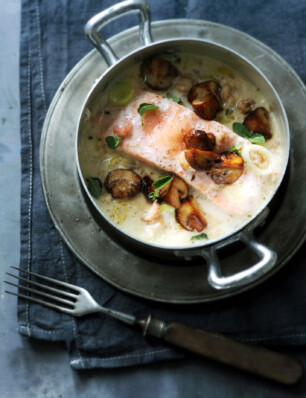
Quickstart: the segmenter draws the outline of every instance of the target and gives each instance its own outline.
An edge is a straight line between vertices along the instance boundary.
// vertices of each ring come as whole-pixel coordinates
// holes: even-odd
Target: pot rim
[[[228,47],[212,41],[204,39],[174,38],[175,39],[162,40],[153,42],[145,46],[136,49],[120,58],[117,62],[108,67],[104,73],[98,78],[90,90],[82,106],[82,111],[79,118],[75,143],[76,158],[78,173],[80,179],[84,190],[91,203],[95,208],[100,216],[113,228],[122,235],[138,243],[160,251],[170,251],[174,252],[191,251],[222,245],[226,241],[237,235],[243,233],[244,229],[249,229],[253,222],[256,223],[257,218],[267,207],[275,195],[284,178],[288,165],[290,149],[290,132],[288,120],[283,104],[277,92],[272,84],[262,71],[249,60],[242,55]],[[188,245],[178,246],[165,246],[149,242],[136,237],[126,232],[115,224],[112,220],[105,216],[89,192],[82,173],[79,157],[79,141],[81,125],[87,106],[96,90],[101,84],[101,82],[107,80],[107,76],[115,69],[120,67],[121,64],[136,55],[141,55],[141,53],[156,47],[156,53],[158,53],[158,48],[162,45],[181,44],[179,43],[193,42],[214,47],[222,51],[229,52],[244,62],[256,72],[272,92],[281,110],[284,123],[284,130],[286,133],[286,150],[284,155],[284,159],[282,172],[279,176],[278,181],[270,195],[259,209],[252,216],[248,221],[232,231],[218,238],[204,242],[195,242]],[[192,50],[190,53],[194,53]]]

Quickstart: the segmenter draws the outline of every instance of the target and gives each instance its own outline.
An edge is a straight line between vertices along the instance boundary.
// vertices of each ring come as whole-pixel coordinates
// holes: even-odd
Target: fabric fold
[[[306,343],[306,316],[304,311],[306,302],[306,275],[304,271],[305,260],[301,250],[279,274],[259,288],[235,299],[216,304],[188,306],[173,306],[150,302],[123,293],[101,280],[76,259],[62,241],[48,213],[42,192],[39,170],[39,146],[41,133],[47,110],[58,87],[72,67],[92,49],[83,32],[83,26],[91,16],[113,4],[112,1],[96,1],[86,2],[79,0],[70,1],[22,0],[22,23],[20,53],[21,142],[22,174],[21,205],[21,268],[82,286],[90,291],[98,302],[118,310],[145,316],[149,313],[164,320],[182,322],[192,326],[220,332],[254,344],[275,345],[302,345]],[[23,335],[43,340],[64,342],[70,354],[70,364],[75,369],[88,369],[98,367],[108,368],[137,365],[172,359],[183,358],[185,354],[154,339],[146,339],[138,332],[102,314],[97,314],[77,319],[20,299],[18,305],[19,332]],[[225,8],[211,1],[204,7],[201,2],[171,0],[165,4],[161,1],[148,1],[151,8],[153,20],[180,18],[209,19],[207,12],[209,6],[218,11],[217,22],[222,23],[232,15],[232,26],[239,25],[239,20],[250,20],[251,4],[244,4],[238,17],[235,12],[236,1],[230,0]],[[128,18],[105,28],[106,38],[135,24],[134,18]],[[290,1],[292,10],[296,12],[296,23],[300,30],[302,43],[306,36],[297,1]],[[264,31],[259,38],[269,34],[269,24],[263,23],[261,27]],[[263,9],[260,14],[260,5],[265,2],[258,0],[259,12],[258,19],[265,20]],[[278,23],[285,21],[286,16],[280,12]],[[299,53],[293,53],[294,61],[298,65]],[[281,44],[275,42],[275,50],[281,50]],[[259,34],[252,27],[248,33]],[[275,8],[280,3],[274,0]],[[281,1],[280,10],[285,2]]]

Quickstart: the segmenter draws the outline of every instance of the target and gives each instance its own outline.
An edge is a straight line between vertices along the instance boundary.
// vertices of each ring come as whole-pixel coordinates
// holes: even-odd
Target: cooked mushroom
[[[184,135],[183,139],[187,149],[193,149],[191,148],[198,149],[204,151],[212,151],[213,147],[213,144],[211,140],[204,130],[198,130],[194,129],[196,130],[191,130],[184,134]],[[216,137],[213,135],[212,133],[213,137]]]
[[[255,101],[251,98],[244,98],[239,101],[237,105],[237,109],[243,114],[246,114],[251,112],[252,111],[252,107],[255,103]]]
[[[134,196],[141,191],[142,185],[142,180],[140,176],[133,171],[128,169],[115,169],[108,173],[104,185],[107,191],[111,193],[112,197],[118,199],[135,197]]]
[[[201,211],[197,206],[193,198],[192,197],[188,197],[175,212],[177,222],[184,228],[189,231],[193,231],[194,229],[198,232],[201,232],[207,225],[206,219]]]
[[[211,94],[215,96],[216,96],[217,100],[221,103],[219,94],[220,92],[220,86],[217,82],[210,80],[198,83],[192,86],[188,93],[188,100],[191,104],[194,100],[199,99],[204,99],[207,94]]]
[[[164,201],[172,206],[176,209],[180,207],[182,202],[187,198],[188,194],[188,187],[184,180],[177,176],[175,174],[171,183],[170,188],[167,193],[164,197]]]
[[[217,113],[222,110],[221,100],[219,95],[220,87],[218,83],[214,81],[206,81],[193,85],[188,94],[188,101],[191,103],[196,114],[202,118],[208,120],[214,119]]]
[[[172,185],[173,180],[172,180],[159,190],[159,197],[162,199],[167,195]]]
[[[220,105],[220,104],[215,96],[211,94],[207,94],[202,100],[197,99],[192,102],[192,105],[195,113],[200,117],[206,120],[213,120],[216,116],[217,113],[222,109]]]
[[[153,204],[151,206],[147,213],[145,213],[141,220],[146,222],[150,222],[157,219],[159,217],[160,213],[160,203],[157,203],[159,202],[155,200]]]
[[[220,155],[212,151],[204,151],[197,149],[189,149],[185,151],[185,157],[190,166],[196,170],[203,171],[203,170],[207,171],[210,170],[213,165],[213,162],[220,159]]]
[[[244,161],[242,157],[235,153],[224,153],[220,155],[220,161],[216,161],[213,166],[208,172],[208,173],[216,184],[222,184],[227,185],[231,184],[235,182],[239,179],[243,172],[244,165]]]
[[[146,85],[155,90],[164,90],[170,87],[174,78],[177,76],[177,71],[175,67],[168,61],[160,58],[152,58],[144,61],[141,66],[141,74],[144,81]]]
[[[243,123],[248,129],[252,131],[263,135],[267,140],[271,138],[272,137],[271,126],[269,118],[269,112],[263,107],[258,107],[252,112],[247,115]]]
[[[154,199],[150,198],[149,195],[151,192],[155,192],[155,187],[154,189],[153,184],[154,180],[150,178],[152,177],[146,176],[142,178],[142,190],[145,197],[148,202],[153,203],[154,201]]]
[[[207,135],[211,142],[213,146],[216,145],[216,136],[212,133],[207,133]]]

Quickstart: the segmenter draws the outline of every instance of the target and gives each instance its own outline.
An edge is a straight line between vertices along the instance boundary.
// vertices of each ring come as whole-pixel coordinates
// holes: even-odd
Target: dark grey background
[[[21,337],[17,332],[16,299],[4,294],[3,283],[4,275],[10,265],[19,266],[19,217],[20,171],[19,98],[18,66],[19,62],[20,0],[0,1],[0,93],[0,131],[1,135],[0,150],[0,252],[1,260],[0,279],[0,397],[104,397],[170,397],[268,397],[306,396],[306,381],[291,389],[280,387],[276,385],[204,360],[190,359],[182,361],[120,370],[99,370],[76,373],[70,369],[67,353],[61,346],[29,340]],[[279,9],[266,7],[273,17],[274,22],[271,26],[271,36],[262,38],[256,7],[262,2],[254,1],[254,25],[236,27],[253,35],[274,48],[280,48],[280,53],[297,71],[305,82],[305,46],[300,48],[300,55],[298,59],[290,56],[291,49],[298,44],[299,33],[288,9],[287,26],[278,26],[276,22],[279,12],[287,12],[281,0]],[[299,357],[306,367],[306,348],[282,348],[282,351]],[[173,10],[179,18],[187,15],[184,9]],[[305,12],[306,7],[305,2],[300,1],[301,12]],[[220,1],[215,9],[226,6],[226,2]],[[153,14],[158,15],[154,7],[154,2],[150,2]],[[285,40],[289,29],[291,33],[289,42]],[[286,47],[279,46],[279,40],[286,42]],[[230,19],[218,22],[231,25]],[[208,15],[207,19],[216,20],[213,15]],[[193,7],[197,7],[198,1],[193,1]],[[170,10],[169,17],[173,17]],[[273,1],[274,6],[278,3]]]

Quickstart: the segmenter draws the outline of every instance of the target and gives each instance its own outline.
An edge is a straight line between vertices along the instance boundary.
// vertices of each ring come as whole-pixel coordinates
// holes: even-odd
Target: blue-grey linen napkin
[[[21,196],[21,267],[52,277],[57,277],[88,289],[100,303],[122,311],[145,315],[150,312],[155,316],[225,333],[244,340],[268,344],[306,344],[306,283],[305,260],[302,249],[291,261],[294,271],[288,266],[268,283],[251,294],[217,305],[199,305],[191,307],[176,307],[153,303],[124,294],[101,280],[77,260],[61,240],[49,216],[43,197],[39,173],[39,142],[46,111],[58,87],[67,74],[82,57],[93,48],[84,35],[84,25],[91,16],[115,3],[108,0],[53,0],[23,0],[20,63],[22,187]],[[71,366],[75,369],[126,366],[182,357],[182,353],[153,340],[143,338],[140,334],[129,327],[101,314],[75,319],[32,303],[19,300],[18,307],[19,330],[21,334],[38,339],[65,342],[71,358]],[[204,19],[228,25],[252,35],[277,51],[288,61],[305,81],[306,32],[304,25],[306,18],[306,4],[298,0],[245,1],[239,0],[218,1],[182,0],[148,0],[153,20],[180,18]],[[104,35],[108,37],[135,24],[135,19],[127,17],[104,28]]]

